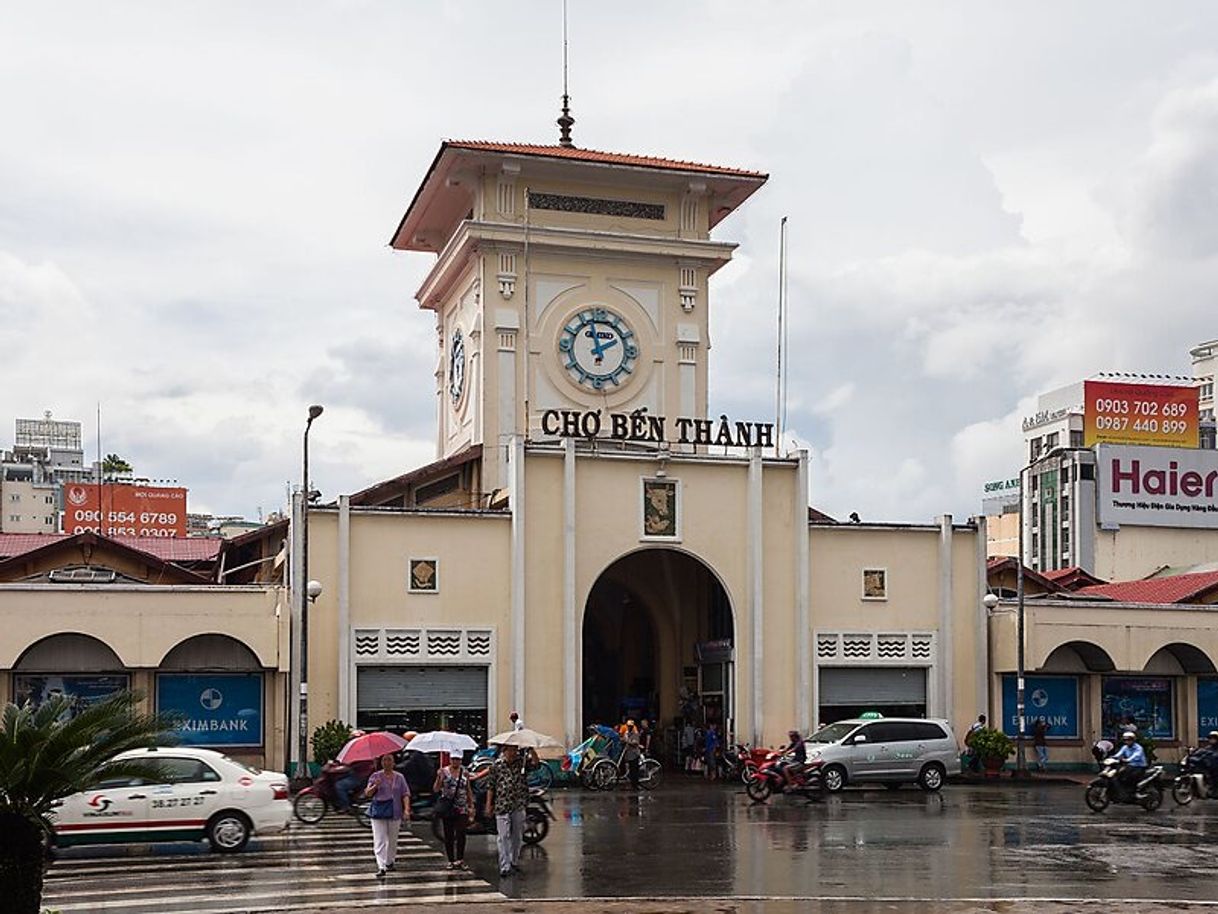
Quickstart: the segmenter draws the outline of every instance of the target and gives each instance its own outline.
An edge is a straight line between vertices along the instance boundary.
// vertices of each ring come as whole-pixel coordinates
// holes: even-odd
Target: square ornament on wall
[[[410,558],[408,588],[410,593],[438,593],[439,585],[438,558]]]
[[[862,572],[862,600],[887,600],[887,570],[882,568],[865,568]]]
[[[674,541],[680,539],[680,485],[678,480],[665,478],[641,478],[641,540],[669,540]]]

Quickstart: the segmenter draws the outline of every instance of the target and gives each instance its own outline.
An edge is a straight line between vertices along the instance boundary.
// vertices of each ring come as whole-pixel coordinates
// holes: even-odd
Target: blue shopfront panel
[[[1079,691],[1078,678],[1074,676],[1026,676],[1025,681],[1025,700],[1026,734],[1032,734],[1033,722],[1043,717],[1049,726],[1047,736],[1052,739],[1079,738]],[[1002,728],[1008,736],[1018,735],[1017,694],[1017,682],[1015,674],[1008,674],[1003,676]]]
[[[258,747],[263,743],[263,706],[264,682],[262,673],[162,674],[157,675],[157,709],[159,713],[176,715],[180,722],[174,732],[183,745],[210,747]]]
[[[1122,676],[1104,676],[1102,682],[1101,700],[1102,708],[1102,732],[1105,737],[1112,738],[1120,735],[1128,721],[1132,721],[1141,733],[1158,740],[1171,739],[1175,736],[1174,720],[1173,679],[1168,677]]]
[[[1218,730],[1218,679],[1198,679],[1197,686],[1198,734],[1202,741],[1210,731]]]

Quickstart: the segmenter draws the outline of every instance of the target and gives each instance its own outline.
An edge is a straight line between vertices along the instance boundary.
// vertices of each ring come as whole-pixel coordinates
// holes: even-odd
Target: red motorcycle
[[[746,791],[751,799],[756,802],[764,802],[771,794],[784,792],[788,784],[779,765],[793,761],[791,756],[775,752],[771,752],[752,778],[747,782]],[[786,792],[800,795],[809,800],[820,795],[822,790],[821,765],[820,760],[810,760],[799,770],[792,773],[790,789]]]

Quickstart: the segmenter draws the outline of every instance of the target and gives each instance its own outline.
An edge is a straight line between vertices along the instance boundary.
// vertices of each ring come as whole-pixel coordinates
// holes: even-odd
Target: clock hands
[[[593,344],[591,351],[598,364],[603,360],[604,351],[617,345],[617,339],[601,340],[596,331],[596,325],[593,321],[590,326],[590,333],[593,340]]]

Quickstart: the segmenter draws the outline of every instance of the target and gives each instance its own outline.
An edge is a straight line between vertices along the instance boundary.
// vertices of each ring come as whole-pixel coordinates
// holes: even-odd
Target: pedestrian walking
[[[623,740],[624,747],[622,758],[627,764],[629,779],[632,789],[637,792],[639,788],[639,776],[641,756],[641,735],[632,718],[627,722]]]
[[[513,730],[517,731],[525,729],[525,725],[518,712],[513,710],[509,715],[509,719]]]
[[[974,736],[980,731],[986,728],[987,720],[986,715],[981,714],[973,724],[969,727],[964,740],[965,745],[968,750],[968,766],[971,771],[975,773],[980,772],[981,760],[979,753],[973,748],[972,743]]]
[[[515,745],[505,745],[491,767],[486,799],[486,815],[495,815],[497,831],[497,842],[500,877],[506,877],[520,870],[519,861],[523,840],[528,789],[521,758]]]
[[[449,763],[438,771],[432,791],[437,797],[432,814],[440,819],[449,869],[467,869],[464,859],[467,826],[473,823],[475,808],[468,772],[461,763],[461,755],[454,753],[449,756]]]
[[[399,832],[403,818],[411,820],[410,791],[404,776],[395,770],[393,755],[387,753],[380,758],[379,769],[370,776],[364,795],[372,800],[368,813],[371,821],[378,878],[384,878],[387,872],[394,870]]]
[[[710,723],[704,737],[704,777],[713,780],[718,779],[717,760],[719,745],[719,735],[716,723]]]
[[[1048,758],[1047,740],[1046,738],[1049,725],[1044,718],[1040,717],[1033,723],[1033,745],[1037,754],[1039,770],[1043,772],[1047,770]]]

